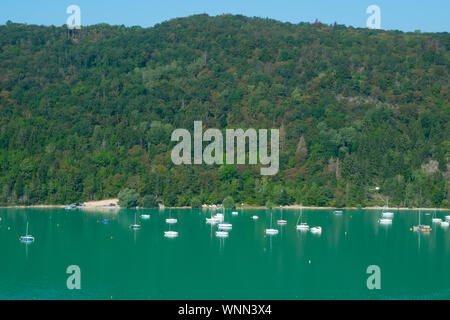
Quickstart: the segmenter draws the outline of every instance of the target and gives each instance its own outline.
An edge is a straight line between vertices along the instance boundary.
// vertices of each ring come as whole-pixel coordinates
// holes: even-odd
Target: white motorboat
[[[392,224],[392,220],[387,218],[381,218],[379,221],[380,224]]]
[[[174,231],[165,231],[164,234],[165,237],[169,238],[173,238],[178,237],[178,232]]]
[[[232,224],[226,223],[221,223],[218,225],[218,229],[221,230],[231,230],[232,228]]]
[[[228,237],[229,233],[225,231],[216,231],[216,237],[218,237],[223,238]]]
[[[312,233],[319,234],[322,232],[322,229],[319,225],[318,227],[314,227],[310,228],[310,230]]]
[[[278,234],[279,230],[274,228],[268,228],[270,229],[266,229],[265,232],[265,233],[269,235],[273,235]]]
[[[392,218],[394,215],[394,213],[389,211],[385,211],[387,212],[382,212],[382,217],[385,218]]]

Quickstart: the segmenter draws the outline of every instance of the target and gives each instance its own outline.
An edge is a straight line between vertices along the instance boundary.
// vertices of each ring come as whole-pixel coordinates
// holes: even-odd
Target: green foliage
[[[127,188],[123,189],[119,192],[118,197],[120,207],[125,208],[135,208],[138,204],[139,194],[133,189],[132,189]]]
[[[235,202],[233,198],[234,197],[228,196],[224,198],[223,203],[223,207],[226,209],[230,209],[235,208]]]
[[[202,203],[200,198],[198,197],[193,197],[191,200],[191,204],[190,204],[192,208],[200,208],[202,207]]]
[[[449,33],[406,33],[301,23],[297,25],[265,19],[228,15],[214,17],[196,15],[162,23],[150,28],[126,28],[122,26],[94,25],[68,33],[66,28],[6,23],[0,30],[0,204],[70,203],[114,197],[124,188],[134,189],[142,195],[154,195],[168,206],[188,206],[196,196],[208,203],[218,203],[228,194],[239,203],[263,205],[269,200],[278,205],[287,204],[354,206],[389,198],[392,205],[449,207],[450,107],[448,102],[449,56]],[[258,166],[238,165],[211,166],[207,165],[175,166],[169,158],[174,143],[169,139],[174,128],[192,128],[194,120],[201,120],[208,128],[281,128],[280,172],[274,177],[261,177]],[[369,192],[375,186],[380,186],[380,192]]]
[[[159,206],[156,197],[152,195],[145,195],[139,199],[139,207],[144,208],[158,208]]]

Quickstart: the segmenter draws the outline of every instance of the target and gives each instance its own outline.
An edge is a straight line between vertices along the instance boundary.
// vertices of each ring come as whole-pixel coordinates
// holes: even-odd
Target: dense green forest
[[[190,205],[193,199],[197,203],[220,203],[229,195],[238,203],[263,205],[269,201],[277,205],[299,203],[305,205],[362,206],[389,201],[389,205],[449,207],[450,169],[449,34],[372,30],[317,23],[290,24],[272,20],[231,15],[216,16],[197,15],[163,22],[151,28],[97,25],[70,31],[64,27],[27,25],[8,22],[0,28],[0,204],[66,203],[116,197],[121,189],[128,188],[170,206]],[[274,176],[261,176],[258,165],[173,165],[169,155],[176,142],[169,141],[174,128],[192,128],[194,120],[202,120],[205,128],[280,128],[280,172]]]

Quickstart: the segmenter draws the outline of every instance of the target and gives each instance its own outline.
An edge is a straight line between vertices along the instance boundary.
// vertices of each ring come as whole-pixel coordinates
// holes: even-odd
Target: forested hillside
[[[125,187],[137,190],[141,196],[151,195],[170,206],[190,205],[192,197],[204,203],[219,203],[228,195],[238,202],[260,205],[264,203],[344,206],[369,205],[388,198],[391,205],[449,207],[450,150],[449,55],[450,38],[448,33],[406,33],[394,31],[359,29],[337,25],[281,23],[273,20],[228,15],[213,17],[198,15],[164,22],[151,28],[97,25],[69,31],[64,27],[49,27],[8,23],[0,28],[0,204],[66,203],[114,197]],[[173,165],[169,155],[175,143],[169,140],[175,127],[192,129],[194,120],[202,120],[205,128],[280,128],[280,172],[274,176],[261,176],[258,166]]]

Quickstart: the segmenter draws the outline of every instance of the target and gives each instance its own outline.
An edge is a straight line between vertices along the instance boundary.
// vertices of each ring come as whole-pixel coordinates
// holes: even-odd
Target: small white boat
[[[22,236],[18,239],[23,243],[30,243],[35,241],[35,238],[33,236],[28,234],[28,225],[29,225],[27,221],[26,234],[25,236]]]
[[[446,215],[448,216],[445,216],[446,221],[450,222],[450,215]]]
[[[441,223],[442,221],[442,219],[436,217],[436,210],[435,210],[433,215],[432,222],[435,223]]]
[[[449,227],[450,222],[446,221],[442,221],[444,222],[440,222],[440,226],[443,227]]]
[[[265,233],[269,235],[274,235],[278,234],[279,230],[274,228],[272,228],[272,211],[271,211],[270,228],[266,229],[265,228]]]
[[[342,215],[343,213],[344,212],[340,210],[336,210],[335,209],[334,214],[338,215]]]
[[[174,231],[165,231],[164,234],[165,237],[169,238],[173,238],[178,237],[178,232]]]
[[[134,223],[135,224],[130,225],[130,228],[136,230],[136,229],[140,229],[141,227],[141,225],[137,224],[136,221],[136,214],[135,212]]]
[[[224,218],[224,215],[220,213],[218,213],[211,218],[215,218],[218,222],[223,222]]]
[[[382,216],[385,218],[391,218],[395,215],[394,214],[393,212],[385,211],[387,212],[382,212]]]
[[[268,229],[267,230],[266,228],[265,233],[269,235],[274,235],[278,234],[279,230],[278,229],[270,228]]]
[[[296,229],[299,230],[309,230],[309,225],[307,223],[303,222],[302,204],[301,206],[301,212],[299,217],[297,221]],[[300,219],[300,223],[299,225],[299,221]]]
[[[394,215],[394,213],[389,211],[384,211],[387,210],[389,208],[388,205],[388,201],[387,199],[384,207],[382,211],[382,217],[385,218],[392,218]]]
[[[253,220],[258,220],[259,218],[260,217],[255,215],[253,216],[252,217]]]
[[[309,225],[306,223],[300,223],[302,224],[296,225],[296,229],[299,230],[309,230]]]
[[[216,231],[216,237],[218,237],[223,238],[228,237],[229,233],[225,231]]]
[[[148,220],[146,219],[150,219],[150,215],[148,214],[143,214],[139,217],[141,217],[141,219]]]
[[[322,232],[322,229],[319,225],[318,227],[314,227],[310,228],[310,230],[313,234],[314,233],[318,234]]]
[[[379,221],[380,224],[392,224],[392,220],[387,218],[381,218]]]
[[[231,230],[232,228],[232,224],[226,223],[221,223],[218,225],[218,229],[221,230]]]
[[[169,208],[169,218],[168,218],[165,220],[167,224],[173,224],[177,223],[177,219],[175,218],[171,218],[171,211]]]
[[[206,218],[206,223],[209,224],[214,224],[218,223],[218,220],[216,218],[212,217],[210,218]]]
[[[233,211],[232,214],[233,215],[238,215],[238,212],[237,211]]]

